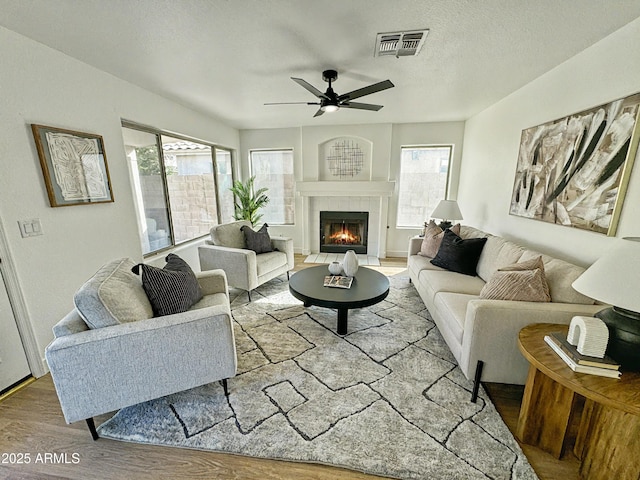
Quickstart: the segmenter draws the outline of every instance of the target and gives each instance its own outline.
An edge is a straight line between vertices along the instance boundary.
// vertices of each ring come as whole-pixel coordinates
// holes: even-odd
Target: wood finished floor
[[[0,478],[20,480],[101,479],[231,479],[361,480],[381,478],[330,466],[269,460],[192,450],[125,443],[104,439],[93,442],[84,422],[67,425],[64,421],[50,376],[46,375],[0,403]],[[561,461],[535,448],[524,444],[523,449],[541,480],[578,480],[578,462],[569,452]],[[523,387],[494,384],[487,384],[486,388],[509,429],[515,432]],[[381,267],[373,267],[389,276],[403,271],[407,263],[404,258],[381,259]],[[12,459],[8,454],[31,454],[31,464],[10,464]],[[58,453],[57,463],[38,461],[38,453],[44,459],[46,453]],[[296,254],[296,270],[313,265],[304,263],[305,256]],[[95,418],[97,425],[107,419],[110,414]],[[64,459],[60,454],[66,454],[67,463],[59,462]]]

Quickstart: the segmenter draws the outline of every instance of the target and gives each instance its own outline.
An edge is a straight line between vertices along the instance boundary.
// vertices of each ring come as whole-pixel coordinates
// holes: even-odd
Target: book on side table
[[[578,373],[583,373],[613,378],[619,378],[622,373],[619,371],[620,365],[610,358],[605,356],[604,358],[591,357],[580,354],[574,345],[569,344],[561,332],[555,332],[545,336],[544,340],[572,370]]]

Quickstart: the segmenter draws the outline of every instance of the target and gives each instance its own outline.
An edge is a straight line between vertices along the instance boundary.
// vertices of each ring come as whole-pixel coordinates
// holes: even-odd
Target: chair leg
[[[248,297],[249,302],[253,301],[251,299],[251,291],[247,291]]]
[[[475,374],[471,400],[472,403],[476,403],[477,398],[480,385],[480,383],[484,362],[478,359]]]
[[[221,381],[224,391],[225,396],[229,396],[228,386],[227,379],[222,379]]]
[[[91,434],[94,441],[98,440],[99,438],[93,417],[91,417],[86,419],[86,422]]]
[[[291,279],[290,278],[290,273],[291,272],[287,271],[287,280]]]

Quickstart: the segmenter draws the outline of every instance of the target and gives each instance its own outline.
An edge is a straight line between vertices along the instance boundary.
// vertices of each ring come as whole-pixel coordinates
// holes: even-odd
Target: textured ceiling
[[[640,16],[640,0],[561,0],[481,0],[101,0],[0,0],[0,25],[24,35],[125,80],[217,118],[236,128],[261,128],[335,124],[420,122],[465,120]],[[335,68],[340,76],[333,86],[338,95],[389,78],[396,87],[357,100],[385,105],[379,112],[344,110],[313,119],[317,107],[302,105],[264,106],[265,102],[316,101],[312,95],[289,78],[301,77],[324,92],[327,85],[321,78],[323,69]],[[376,33],[430,28],[425,45],[417,57],[373,57]]]

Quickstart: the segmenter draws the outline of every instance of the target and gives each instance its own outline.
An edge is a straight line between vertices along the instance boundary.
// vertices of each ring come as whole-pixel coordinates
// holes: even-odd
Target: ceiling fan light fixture
[[[337,105],[332,104],[328,104],[320,107],[320,108],[323,112],[330,113],[338,111],[340,107]]]

